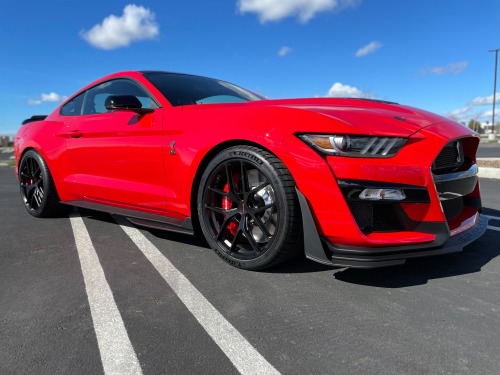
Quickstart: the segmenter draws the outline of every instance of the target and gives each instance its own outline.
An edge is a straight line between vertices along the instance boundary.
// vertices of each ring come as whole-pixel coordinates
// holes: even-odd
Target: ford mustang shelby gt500
[[[269,100],[225,81],[190,75],[148,71],[118,73],[102,78],[77,92],[45,119],[22,126],[15,138],[16,171],[24,204],[28,212],[37,218],[59,214],[68,205],[104,211],[125,216],[135,224],[190,234],[201,233],[219,256],[233,266],[249,269],[261,269],[280,263],[303,251],[308,258],[325,264],[354,267],[377,267],[404,263],[409,258],[459,251],[484,233],[487,221],[480,215],[481,203],[475,156],[479,141],[475,133],[461,125],[434,114],[394,103],[374,100],[325,98]]]

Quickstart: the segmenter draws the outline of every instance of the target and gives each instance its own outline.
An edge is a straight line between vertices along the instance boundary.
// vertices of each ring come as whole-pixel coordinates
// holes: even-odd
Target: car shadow
[[[408,260],[404,265],[391,267],[365,270],[349,268],[334,273],[334,279],[354,284],[389,288],[398,288],[425,284],[430,280],[469,274],[480,272],[482,268],[492,260],[500,255],[500,232],[488,230],[484,236],[464,248],[462,252],[453,254]],[[500,218],[500,211],[484,208],[483,214]]]
[[[425,284],[430,280],[474,273],[478,272],[493,259],[500,256],[500,232],[488,230],[485,235],[465,248],[462,252],[453,254],[413,259],[408,260],[404,265],[371,269],[342,268],[320,264],[307,259],[302,255],[282,264],[259,271],[263,273],[298,274],[304,273],[331,272],[335,279],[347,283],[386,288],[398,288]],[[193,236],[143,227],[139,227],[147,231],[157,238],[198,247],[211,251],[209,246],[204,239],[199,236]],[[116,223],[109,214],[80,208],[80,216],[111,223]],[[500,211],[484,208],[483,214],[500,218]]]
[[[198,237],[187,234],[178,233],[155,229],[137,225],[127,221],[127,226],[134,227],[147,231],[157,238],[169,241],[177,242],[188,245],[196,246],[210,250],[209,246],[203,238]],[[104,222],[118,225],[113,218],[114,214],[83,208],[77,208],[80,216],[90,219]],[[125,218],[124,216],[116,215],[117,216]]]
[[[330,271],[336,267],[330,266],[326,266],[306,259],[303,254],[285,263],[259,271],[266,273],[308,273],[326,271]],[[194,246],[212,252],[212,249],[201,235],[195,236],[185,234],[166,231],[136,225],[128,222],[129,227],[136,227],[146,231],[158,239],[181,243],[179,244]],[[89,219],[118,225],[111,215],[107,213],[84,208],[78,208],[79,216]]]

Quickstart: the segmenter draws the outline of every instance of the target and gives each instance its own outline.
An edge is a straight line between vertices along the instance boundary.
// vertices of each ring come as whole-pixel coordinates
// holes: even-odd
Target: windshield
[[[200,104],[230,103],[251,101],[264,99],[263,97],[227,82],[209,78],[182,74],[158,72],[147,72],[143,74],[165,97],[173,106]]]

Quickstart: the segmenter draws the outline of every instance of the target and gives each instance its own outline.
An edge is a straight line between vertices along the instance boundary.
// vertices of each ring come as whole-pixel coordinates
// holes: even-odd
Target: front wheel
[[[301,247],[302,230],[300,211],[295,189],[295,183],[290,173],[281,161],[270,153],[257,147],[245,146],[239,146],[226,149],[217,155],[208,165],[202,177],[197,199],[198,216],[203,233],[208,243],[223,260],[236,267],[254,270],[263,269],[285,261],[297,254]]]

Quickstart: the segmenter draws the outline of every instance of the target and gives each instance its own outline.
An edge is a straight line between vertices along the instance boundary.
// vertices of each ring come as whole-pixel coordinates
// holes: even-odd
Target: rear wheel
[[[279,159],[265,150],[248,146],[237,146],[222,151],[208,165],[201,179],[201,184],[198,194],[198,214],[202,230],[207,241],[219,256],[227,262],[236,267],[255,270],[266,268],[282,262],[297,254],[301,247],[302,233],[300,211],[295,190],[295,182],[287,169]]]
[[[69,211],[68,206],[64,206],[59,203],[59,198],[50,172],[45,162],[38,152],[29,149],[23,156],[20,161],[18,170],[19,176],[19,182],[21,194],[25,207],[30,214],[35,217],[46,217],[59,215]]]

